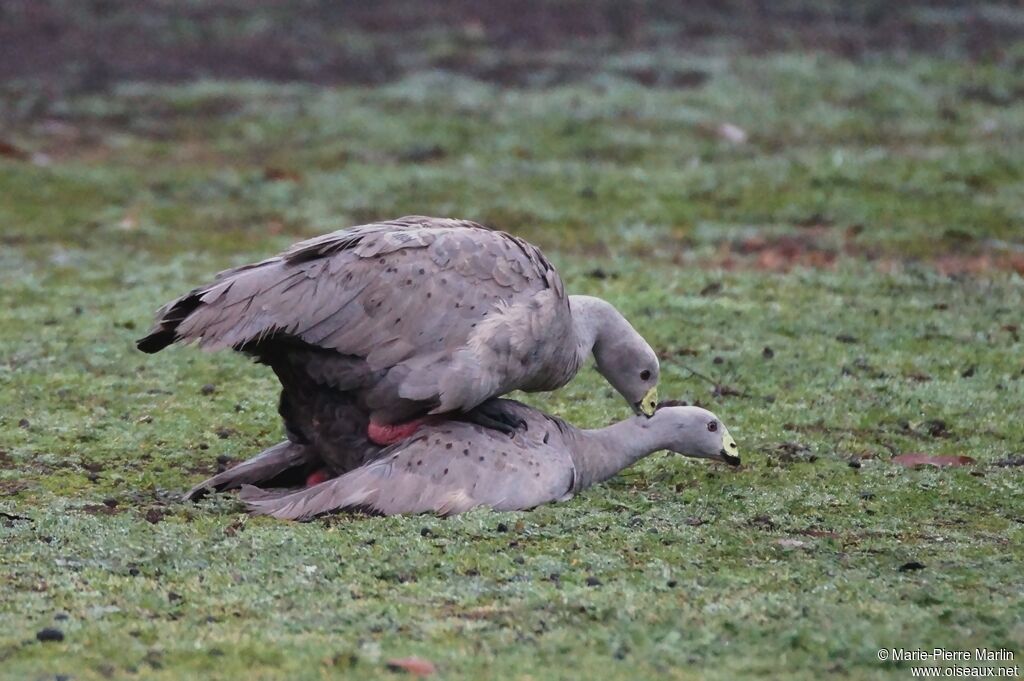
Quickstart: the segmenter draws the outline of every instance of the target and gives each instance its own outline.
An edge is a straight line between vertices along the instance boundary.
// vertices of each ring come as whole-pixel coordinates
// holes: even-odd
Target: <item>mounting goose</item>
[[[364,463],[378,445],[388,445],[411,435],[429,416],[470,413],[482,424],[510,432],[516,424],[493,419],[487,410],[473,409],[487,400],[514,390],[541,391],[563,387],[592,353],[598,370],[638,413],[654,411],[659,367],[655,353],[622,315],[608,302],[590,296],[567,296],[557,272],[539,249],[520,238],[464,220],[412,216],[355,227],[300,242],[276,257],[222,272],[209,285],[202,286],[160,308],[154,329],[137,343],[140,350],[153,354],[176,342],[195,342],[204,349],[232,348],[249,354],[274,369],[283,387],[279,408],[290,442],[300,447],[276,446],[270,459],[317,455],[332,474],[342,473]],[[353,404],[362,415],[342,417]]]
[[[604,428],[585,431],[514,400],[498,399],[487,403],[490,410],[506,412],[509,418],[526,422],[527,428],[510,439],[497,431],[466,420],[425,424],[413,437],[382,450],[377,459],[345,474],[300,491],[281,494],[246,485],[240,494],[252,512],[284,519],[303,520],[342,509],[359,509],[386,515],[426,513],[453,515],[481,506],[503,511],[528,509],[549,502],[567,500],[580,491],[609,478],[651,452],[668,449],[686,456],[719,460],[737,466],[740,462],[736,443],[718,417],[705,409],[668,402],[658,408],[652,417],[636,416]]]

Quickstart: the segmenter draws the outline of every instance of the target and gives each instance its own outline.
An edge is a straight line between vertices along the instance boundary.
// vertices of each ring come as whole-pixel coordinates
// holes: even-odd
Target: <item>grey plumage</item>
[[[658,382],[657,356],[623,317],[602,300],[566,295],[559,275],[540,250],[520,238],[466,221],[413,216],[339,231],[296,244],[281,255],[220,273],[213,282],[164,305],[151,332],[137,343],[142,351],[154,353],[175,342],[194,342],[206,349],[231,348],[249,353],[274,369],[282,384],[281,413],[290,439],[321,459],[333,473],[342,473],[365,461],[372,444],[358,433],[368,423],[395,424],[429,413],[469,412],[487,399],[515,390],[551,390],[566,384],[593,350],[600,370],[635,408],[647,408],[645,397]]]
[[[242,497],[254,513],[301,521],[340,509],[362,509],[387,515],[431,512],[449,516],[482,506],[500,510],[528,509],[547,502],[569,499],[581,490],[607,479],[650,452],[667,448],[685,455],[739,463],[737,446],[716,415],[698,407],[666,406],[649,418],[638,416],[602,429],[582,430],[513,400],[493,400],[486,405],[491,409],[500,409],[525,422],[526,427],[512,438],[470,422],[448,421],[426,426],[411,438],[382,450],[377,459],[344,475],[300,491],[284,494],[267,494],[255,488],[242,486]]]
[[[315,378],[338,390],[359,390],[362,404],[383,422],[396,422],[422,411],[444,412],[470,409],[491,396],[519,388],[541,390],[563,386],[579,367],[574,346],[557,340],[574,337],[568,301],[558,274],[539,250],[520,239],[465,221],[409,217],[344,230],[299,243],[277,257],[221,273],[212,284],[195,290],[161,309],[155,329],[139,342],[139,348],[152,353],[175,341],[195,341],[205,349],[236,348],[261,356],[266,345],[292,341],[330,353],[315,370]]]
[[[216,475],[195,486],[184,495],[184,500],[196,500],[208,491],[221,491],[238,488],[243,485],[265,484],[282,474],[294,469],[305,467],[313,461],[306,447],[286,440],[269,448],[255,457]]]

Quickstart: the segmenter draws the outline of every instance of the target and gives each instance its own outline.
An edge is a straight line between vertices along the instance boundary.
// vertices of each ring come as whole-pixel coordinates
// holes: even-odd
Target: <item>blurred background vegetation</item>
[[[593,248],[613,232],[633,242],[659,237],[696,246],[713,241],[733,251],[765,251],[767,261],[796,259],[815,264],[846,253],[866,257],[986,254],[984,262],[951,262],[946,269],[1021,266],[1019,252],[1004,246],[1021,222],[1020,156],[1024,15],[1017,5],[967,2],[583,2],[540,0],[521,2],[154,2],[11,0],[0,5],[0,118],[6,157],[55,165],[43,185],[58,183],[85,200],[76,212],[78,236],[112,217],[94,204],[120,204],[129,226],[148,216],[150,230],[203,222],[205,231],[178,230],[175,236],[210,247],[218,232],[315,231],[407,212],[459,213],[540,239],[547,246],[581,240]],[[0,209],[6,232],[66,233],[26,193],[39,192],[38,175],[0,169],[8,199]],[[783,243],[739,243],[732,224],[841,225],[827,235],[806,231]],[[188,186],[186,166],[224,171],[195,178],[203,187]],[[141,173],[146,181],[129,189],[116,172]],[[244,205],[219,214],[211,204],[234,200]],[[191,214],[175,209],[185,199],[196,208]],[[80,166],[62,175],[68,161]]]
[[[696,87],[711,74],[672,68],[664,59],[672,53],[760,55],[783,51],[814,51],[858,61],[879,53],[918,53],[1019,68],[1019,42],[1024,31],[1017,4],[945,0],[892,3],[881,0],[807,2],[799,0],[742,0],[673,2],[664,0],[530,0],[479,3],[471,0],[299,1],[212,0],[123,2],[116,0],[8,0],[0,10],[1,78],[12,79],[38,78],[71,91],[97,91],[126,80],[179,81],[200,78],[315,82],[322,84],[382,85],[423,69],[442,69],[503,86],[547,86],[582,80],[607,70],[649,86]]]

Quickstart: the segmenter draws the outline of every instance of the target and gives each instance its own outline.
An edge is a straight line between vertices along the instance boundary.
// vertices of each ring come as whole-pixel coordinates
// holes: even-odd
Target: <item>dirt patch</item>
[[[773,235],[755,235],[721,242],[714,257],[707,262],[711,267],[729,270],[748,269],[785,273],[797,268],[832,269],[844,258],[857,258],[874,262],[880,272],[892,273],[913,265],[930,267],[945,276],[975,276],[994,271],[1014,272],[1024,275],[1024,252],[1007,253],[986,251],[974,254],[943,253],[927,258],[903,258],[883,257],[857,243],[854,239],[860,231],[856,225],[842,230],[824,225],[816,225],[794,233]]]
[[[123,512],[125,510],[115,505],[112,506],[105,503],[103,504],[88,504],[81,507],[80,510],[91,515],[116,515]]]
[[[740,267],[779,272],[786,272],[798,267],[833,268],[840,253],[835,248],[823,245],[816,234],[808,232],[790,235],[766,236],[755,236],[724,243],[720,246],[717,260],[719,266],[725,269],[735,269]]]
[[[947,276],[962,275],[977,275],[993,270],[1013,271],[1019,274],[1024,274],[1024,253],[1001,254],[984,253],[976,255],[962,255],[950,254],[939,256],[931,262],[939,272]]]

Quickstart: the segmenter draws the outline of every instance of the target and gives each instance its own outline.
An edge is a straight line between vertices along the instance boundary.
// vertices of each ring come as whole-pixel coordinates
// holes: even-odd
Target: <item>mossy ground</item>
[[[46,163],[0,156],[0,676],[7,678],[394,678],[386,660],[414,654],[434,661],[442,678],[908,679],[908,665],[878,662],[877,648],[1006,648],[1024,655],[1024,459],[1024,346],[1020,339],[1024,291],[1024,107],[1020,44],[986,61],[933,52],[876,51],[854,60],[825,51],[774,50],[757,56],[727,42],[702,51],[622,51],[602,56],[583,77],[538,87],[507,87],[444,71],[414,71],[375,87],[212,81],[174,85],[116,83],[100,94],[53,93],[22,82],[0,98],[8,141]],[[303,525],[248,518],[231,495],[184,505],[178,494],[225,463],[247,457],[281,438],[273,376],[239,356],[176,348],[149,358],[133,348],[158,305],[226,267],[268,255],[300,238],[359,222],[410,213],[471,217],[520,234],[546,248],[574,292],[602,295],[625,312],[663,357],[662,396],[698,401],[720,414],[743,449],[741,470],[658,454],[572,501],[523,513],[474,512],[454,519],[339,516]],[[526,399],[586,427],[626,416],[626,407],[590,368],[564,390]],[[977,463],[959,468],[907,470],[889,460],[907,452],[969,455]],[[723,122],[741,127],[748,141],[731,143],[716,131]],[[646,85],[621,75],[641,67],[658,76]],[[673,88],[674,73],[704,73],[699,82]],[[36,642],[45,626],[62,629],[63,642]],[[25,113],[26,92],[48,103]],[[1020,10],[1004,10],[1006,22],[1024,22]],[[923,23],[958,20],[937,12]]]

